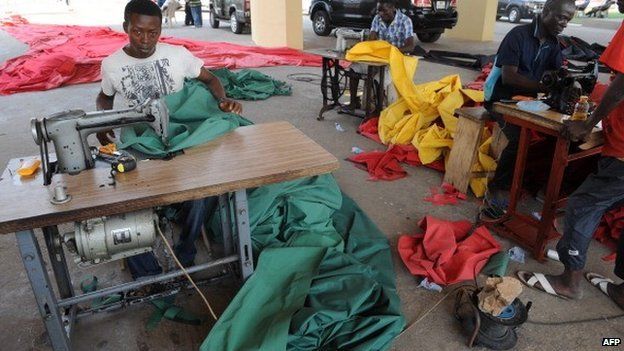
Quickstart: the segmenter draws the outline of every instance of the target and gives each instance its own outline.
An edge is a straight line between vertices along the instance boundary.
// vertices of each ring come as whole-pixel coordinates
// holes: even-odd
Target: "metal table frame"
[[[16,232],[17,243],[35,298],[38,308],[51,341],[53,349],[57,351],[71,351],[71,336],[74,323],[78,317],[78,304],[98,298],[121,292],[125,292],[155,283],[167,281],[183,275],[182,270],[177,270],[150,277],[144,280],[126,283],[88,293],[76,295],[72,285],[63,249],[58,241],[60,237],[56,226],[42,228],[59,294],[57,298],[46,269],[39,245],[33,229]],[[236,262],[240,265],[241,280],[246,280],[253,272],[253,262],[251,246],[248,206],[246,190],[242,189],[230,194],[219,195],[219,200],[225,257],[210,262],[197,265],[186,269],[189,274],[217,266],[230,264]],[[233,196],[234,212],[234,237],[232,231],[232,222],[229,196]],[[141,298],[139,302],[146,302],[163,294]],[[107,306],[102,306],[99,311],[105,311]]]

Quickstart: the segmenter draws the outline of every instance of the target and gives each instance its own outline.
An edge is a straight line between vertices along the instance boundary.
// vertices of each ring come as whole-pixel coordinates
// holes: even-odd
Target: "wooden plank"
[[[505,135],[502,131],[498,123],[495,123],[493,129],[492,134],[492,138],[491,149],[493,157],[497,160],[499,159],[501,154],[508,144],[508,141]]]
[[[478,121],[486,121],[490,119],[489,112],[485,108],[480,106],[481,107],[465,107],[457,109],[455,112],[459,117],[467,118],[471,120]]]
[[[201,146],[187,150],[185,154],[168,161],[158,160],[140,161],[136,170],[118,175],[116,186],[110,186],[109,169],[98,168],[82,172],[77,175],[55,175],[52,186],[59,183],[65,184],[72,200],[66,204],[56,205],[49,202],[48,188],[42,185],[41,171],[32,179],[21,179],[15,172],[20,160],[12,160],[0,179],[0,209],[0,234],[102,216],[122,213],[216,195],[241,189],[251,188],[331,172],[339,167],[337,159],[286,121],[242,127]]]
[[[530,112],[521,110],[517,108],[516,104],[504,103],[494,103],[494,111],[506,115],[513,116],[520,119],[534,123],[538,125],[557,132],[561,129],[563,120],[564,120],[570,117],[552,110],[537,112]]]
[[[454,140],[446,167],[444,181],[451,184],[462,193],[466,193],[468,189],[469,183],[472,176],[472,167],[475,161],[477,153],[481,140],[483,132],[484,122],[480,121],[476,121],[466,118],[460,117],[458,122],[457,133]]]

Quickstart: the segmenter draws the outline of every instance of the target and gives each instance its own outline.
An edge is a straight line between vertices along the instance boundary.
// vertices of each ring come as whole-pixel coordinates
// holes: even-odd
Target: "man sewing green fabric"
[[[128,44],[103,60],[101,71],[102,80],[101,90],[96,99],[97,110],[107,110],[113,108],[115,97],[120,94],[128,108],[134,106],[150,98],[159,98],[179,91],[184,87],[185,79],[196,79],[205,84],[208,89],[219,103],[221,111],[239,114],[243,111],[241,104],[226,97],[225,92],[219,80],[203,66],[203,61],[190,53],[186,48],[157,42],[161,34],[162,14],[160,8],[150,0],[132,0],[125,6],[123,27],[129,38]],[[196,250],[193,242],[200,234],[205,217],[216,204],[216,197],[185,202],[182,206],[185,220],[179,242],[176,246],[176,254],[184,266],[192,265]],[[128,261],[133,277],[160,273],[160,267],[151,253],[131,257]],[[96,135],[101,144],[111,143],[109,137],[114,137],[113,130]]]

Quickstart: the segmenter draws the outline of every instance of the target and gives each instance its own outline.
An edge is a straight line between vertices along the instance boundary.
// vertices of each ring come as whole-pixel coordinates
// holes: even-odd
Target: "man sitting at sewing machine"
[[[537,16],[531,24],[514,27],[505,37],[498,50],[494,66],[485,83],[485,108],[495,117],[509,143],[500,156],[494,177],[488,185],[488,192],[482,218],[487,217],[495,219],[503,215],[508,203],[508,194],[511,187],[520,134],[520,127],[508,124],[503,120],[501,115],[491,110],[493,103],[502,100],[507,100],[516,95],[536,96],[540,92],[544,92],[544,87],[539,83],[545,72],[558,69],[562,66],[563,58],[557,37],[566,27],[568,22],[574,17],[576,7],[573,0],[548,0],[545,5],[542,14]]]
[[[596,124],[602,120],[605,140],[597,171],[587,177],[581,186],[569,197],[566,208],[564,233],[557,245],[557,251],[565,269],[561,275],[545,275],[541,273],[518,272],[518,276],[528,285],[556,296],[577,299],[582,297],[581,283],[587,256],[587,252],[594,233],[604,213],[613,208],[620,208],[624,203],[624,25],[622,25],[599,60],[617,74],[603,96],[601,102],[586,121],[566,121],[566,125],[562,133],[575,141],[587,138]],[[620,308],[624,309],[624,283],[616,284],[610,279],[594,273],[588,273],[584,275],[589,282],[613,300]],[[620,234],[614,272],[619,278],[624,279],[624,234]],[[624,14],[624,0],[617,0],[619,12]]]
[[[415,42],[413,30],[413,25],[411,19],[396,8],[396,0],[379,0],[377,6],[377,14],[374,18],[372,23],[368,40],[383,40],[388,42],[399,49],[402,53],[410,53],[415,48]],[[360,108],[360,104],[357,98],[357,90],[359,83],[359,78],[355,76],[350,78],[350,91],[351,95],[349,108]],[[390,102],[394,99],[390,96],[393,91],[390,74],[385,75],[387,81],[382,83],[391,88],[385,90],[389,96],[388,101]],[[366,73],[366,66],[355,63],[350,68],[357,73]]]
[[[103,60],[101,71],[102,80],[101,90],[96,99],[97,110],[112,110],[115,97],[120,93],[126,105],[132,107],[150,98],[164,96],[182,90],[185,79],[197,79],[205,84],[219,103],[219,108],[225,112],[242,113],[241,103],[226,98],[224,90],[219,80],[204,67],[202,60],[194,56],[184,47],[158,43],[161,32],[162,14],[160,8],[150,0],[132,0],[125,6],[123,27],[128,36],[130,43]],[[198,237],[206,214],[216,203],[214,198],[185,202],[183,207],[188,211],[184,225],[180,243],[175,248],[183,265],[191,265],[195,254],[194,239]],[[133,257],[129,262],[130,268],[143,273],[138,275],[158,273],[158,266],[152,256],[147,259],[144,253],[140,258]],[[110,143],[109,137],[114,137],[114,133],[110,131],[96,135],[102,145]]]

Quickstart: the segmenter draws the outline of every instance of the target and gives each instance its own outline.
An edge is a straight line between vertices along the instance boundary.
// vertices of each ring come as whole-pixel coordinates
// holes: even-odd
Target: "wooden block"
[[[497,122],[493,127],[492,136],[492,142],[491,146],[492,156],[497,160],[499,159],[502,152],[506,147],[508,143],[508,141],[506,137],[500,128]]]
[[[485,120],[477,121],[464,117],[460,114],[457,131],[446,167],[446,172],[443,181],[451,184],[462,193],[466,193],[468,189],[469,183],[472,176],[472,167],[475,161],[478,149],[481,142]]]

